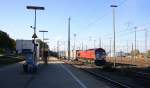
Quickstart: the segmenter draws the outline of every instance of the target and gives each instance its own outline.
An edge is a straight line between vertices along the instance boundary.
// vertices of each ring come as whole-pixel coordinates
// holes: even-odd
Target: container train
[[[106,62],[105,57],[106,59],[106,53],[104,49],[100,48],[95,48],[95,49],[81,50],[76,50],[74,53],[74,51],[70,53],[71,55],[70,54],[70,59],[75,60],[76,59],[77,60],[81,60],[94,61],[95,64],[99,66],[102,65],[104,65]],[[63,52],[62,54],[62,52],[58,55],[61,55],[59,56],[64,58],[65,56],[66,60],[68,58],[68,54],[67,53],[69,52]]]

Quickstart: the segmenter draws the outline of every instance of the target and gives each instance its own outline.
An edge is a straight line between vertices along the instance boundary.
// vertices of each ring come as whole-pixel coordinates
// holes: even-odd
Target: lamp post
[[[37,38],[36,31],[36,11],[39,10],[44,10],[45,8],[44,7],[36,6],[26,6],[27,9],[34,10],[34,27],[32,27],[32,26],[30,27],[34,29],[34,33],[32,37],[33,38],[34,50],[34,56],[33,54],[34,58],[34,62],[36,59],[36,48],[35,39]]]
[[[42,30],[38,31],[43,33],[43,37],[42,50],[42,58],[44,61],[44,54],[45,46],[44,42],[45,38],[44,37],[44,33],[48,32],[49,31]]]
[[[113,26],[114,38],[113,45],[114,45],[113,49],[114,53],[113,51],[114,57],[114,68],[116,64],[116,60],[115,53],[116,49],[115,46],[116,48],[115,44],[116,40],[115,39],[116,35],[115,34],[115,8],[119,6],[115,5],[111,5],[110,7],[114,8],[113,9]]]

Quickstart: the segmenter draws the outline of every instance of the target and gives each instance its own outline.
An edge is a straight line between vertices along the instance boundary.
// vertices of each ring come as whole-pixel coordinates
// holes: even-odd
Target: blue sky
[[[25,9],[27,5],[35,5],[44,6],[46,10],[42,11],[38,11],[37,16],[37,31],[42,30],[46,30],[50,31],[44,35],[48,38],[49,38],[49,43],[50,47],[52,47],[56,46],[56,41],[58,40],[63,41],[67,41],[67,20],[70,15],[71,19],[71,39],[73,40],[73,34],[75,33],[77,34],[76,41],[77,42],[76,47],[81,47],[81,44],[83,41],[84,49],[87,44],[88,48],[92,48],[94,44],[93,45],[93,41],[89,41],[89,37],[90,37],[97,42],[95,44],[98,48],[98,40],[100,36],[101,38],[103,43],[103,47],[108,49],[110,39],[112,39],[113,34],[112,36],[113,31],[112,26],[112,8],[110,8],[111,3],[112,4],[117,4],[118,6],[116,9],[116,44],[118,48],[118,50],[125,50],[123,46],[127,46],[127,42],[131,49],[131,43],[134,42],[134,38],[133,27],[137,26],[139,28],[136,30],[142,30],[146,28],[149,30],[150,20],[150,15],[149,11],[150,5],[149,6],[150,1],[148,0],[1,0],[0,7],[1,14],[0,15],[0,29],[9,33],[10,36],[16,39],[31,39],[32,33],[33,35],[33,30],[29,27],[34,24],[33,23],[33,15],[34,17],[33,11]],[[137,34],[137,41],[140,49],[144,49],[144,31],[138,31]],[[41,33],[38,32],[38,37],[41,38]],[[72,42],[71,44],[73,45],[73,41]],[[62,42],[59,44],[62,45]],[[148,38],[150,38],[149,35]]]

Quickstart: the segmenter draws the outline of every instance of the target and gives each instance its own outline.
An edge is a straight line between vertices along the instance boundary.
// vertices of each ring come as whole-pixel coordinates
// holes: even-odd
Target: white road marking
[[[68,68],[67,69],[64,65],[60,64],[62,67],[63,68],[75,79],[78,84],[81,84],[79,85],[83,88],[88,88],[74,75]]]

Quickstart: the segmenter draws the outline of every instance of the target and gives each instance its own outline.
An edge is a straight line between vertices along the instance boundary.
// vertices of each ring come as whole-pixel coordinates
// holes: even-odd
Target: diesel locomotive
[[[79,59],[84,59],[92,61],[94,61],[95,64],[99,66],[102,65],[104,65],[106,62],[105,57],[106,59],[106,53],[104,49],[100,48],[96,48],[94,49],[90,49],[82,51],[84,50],[77,50],[76,53],[76,58]]]

